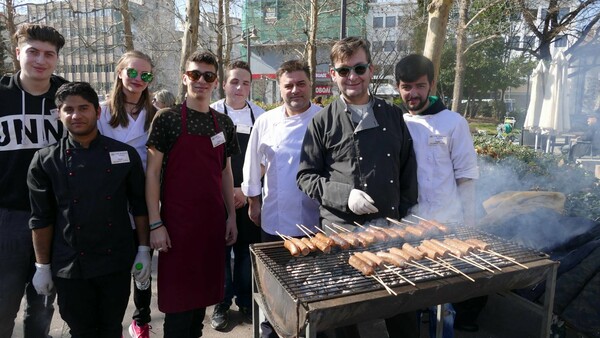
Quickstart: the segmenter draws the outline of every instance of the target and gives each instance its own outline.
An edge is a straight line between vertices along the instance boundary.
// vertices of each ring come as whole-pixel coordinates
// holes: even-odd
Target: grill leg
[[[439,304],[435,307],[437,307],[436,322],[436,338],[442,338],[443,336],[443,331],[444,321],[443,319],[444,315],[444,311],[443,304]]]
[[[317,328],[309,321],[305,329],[305,338],[316,338],[317,336]]]
[[[553,314],[553,308],[555,292],[556,278],[557,274],[558,264],[553,264],[552,268],[551,268],[546,277],[546,289],[544,299],[544,303],[542,321],[541,333],[540,337],[543,338],[549,337],[551,332],[551,326]]]
[[[253,334],[253,338],[260,338],[260,322],[259,313],[260,309],[259,305],[257,301],[258,293],[258,289],[256,285],[255,280],[254,264],[252,264],[252,287],[253,293],[252,291],[253,296],[252,307],[253,307],[252,312]],[[251,257],[253,261],[253,254]]]

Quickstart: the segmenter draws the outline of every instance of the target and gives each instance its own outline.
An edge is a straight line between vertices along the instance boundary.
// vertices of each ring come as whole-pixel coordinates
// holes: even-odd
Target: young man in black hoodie
[[[27,300],[23,325],[25,338],[34,338],[47,337],[54,309],[53,305],[55,293],[48,296],[39,296],[31,283],[35,262],[32,244],[32,235],[28,225],[30,214],[30,204],[26,182],[27,170],[35,152],[39,149],[55,143],[66,134],[55,110],[54,98],[56,91],[66,80],[53,74],[56,68],[59,52],[65,42],[64,37],[52,27],[34,24],[24,24],[16,31],[15,38],[17,42],[16,53],[21,69],[12,76],[4,76],[0,80],[0,173],[0,338],[10,338],[23,294],[26,292]]]

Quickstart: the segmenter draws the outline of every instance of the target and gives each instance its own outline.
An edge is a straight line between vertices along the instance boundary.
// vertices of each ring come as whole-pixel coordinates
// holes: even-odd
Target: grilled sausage
[[[366,231],[367,231],[373,234],[378,242],[383,242],[387,240],[388,238],[388,237],[385,233],[380,231],[377,229],[370,227],[368,227]]]
[[[332,234],[328,237],[334,241],[335,245],[339,246],[340,248],[345,250],[350,248],[351,244],[339,236],[335,234]]]
[[[423,238],[424,234],[424,230],[421,229],[414,226],[407,226],[406,225],[405,230],[413,236],[417,238]]]
[[[374,269],[377,267],[377,263],[373,261],[366,256],[359,252],[355,252],[354,255],[370,266]]]
[[[396,233],[396,232],[389,228],[381,228],[377,230],[379,230],[383,232],[388,236],[390,240],[396,240],[401,237]]]
[[[292,241],[288,240],[284,240],[284,246],[290,253],[293,257],[297,257],[300,256],[301,252],[300,250]]]
[[[410,236],[407,231],[398,227],[390,227],[389,229],[397,233],[399,238],[400,238],[406,241],[410,239]]]
[[[402,249],[392,247],[392,248],[389,249],[389,252],[395,255],[400,257],[406,261],[409,262],[413,260],[415,258],[403,250],[400,250]]]
[[[356,256],[355,255],[351,255],[348,262],[353,267],[362,273],[363,275],[368,276],[373,275],[375,272],[373,268]]]
[[[445,225],[439,222],[433,220],[429,220],[425,222],[428,223],[436,227],[439,231],[443,233],[447,233],[449,232],[449,228]]]
[[[318,231],[315,235],[315,236],[317,239],[331,247],[335,245],[335,242],[330,238],[319,232]]]
[[[447,250],[454,255],[458,257],[462,257],[463,256],[463,252],[459,249],[455,247],[439,241],[435,239],[431,239],[430,242],[443,248]]]
[[[413,257],[413,259],[418,260],[422,259],[424,257],[424,253],[421,251],[412,246],[408,243],[404,243],[402,247],[402,251],[403,250],[407,253]]]
[[[345,240],[353,247],[359,247],[361,244],[359,240],[353,234],[346,232],[342,232],[338,233],[338,236]]]
[[[360,253],[365,256],[368,259],[372,261],[376,264],[377,267],[381,267],[383,265],[383,261],[381,257],[380,257],[375,254],[368,251],[364,251]]]
[[[291,237],[290,239],[293,243],[300,251],[302,256],[305,256],[309,254],[310,252],[310,250],[300,239]]]
[[[406,265],[406,260],[403,258],[399,256],[389,252],[384,252],[380,251],[375,254],[386,262],[391,264],[397,267],[404,268]]]
[[[310,252],[314,252],[317,251],[317,247],[311,242],[309,238],[303,237],[302,239],[301,237],[301,242],[307,246],[309,248]]]
[[[362,238],[367,244],[368,245],[372,244],[377,241],[376,240],[375,236],[369,232],[363,231],[364,232],[360,232],[356,233],[356,235]]]
[[[429,248],[435,251],[439,254],[440,257],[446,256],[449,252],[449,250],[432,242],[429,240],[424,240],[421,245]]]
[[[439,253],[438,252],[423,245],[417,247],[417,249],[422,252],[425,256],[431,259],[436,259],[439,257]]]
[[[490,249],[490,245],[487,243],[483,241],[478,239],[472,238],[473,239],[468,239],[464,241],[466,242],[473,245],[477,248],[483,250],[488,250]]]
[[[458,248],[465,253],[469,253],[473,251],[475,247],[471,244],[462,241],[455,238],[448,238],[443,241],[446,243],[450,243],[448,244],[453,245]]]
[[[310,240],[319,250],[326,254],[330,253],[331,247],[331,246],[326,243],[321,241],[316,237],[311,237]]]

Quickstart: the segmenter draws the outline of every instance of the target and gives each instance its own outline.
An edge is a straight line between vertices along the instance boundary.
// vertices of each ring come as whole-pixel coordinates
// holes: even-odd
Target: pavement
[[[539,337],[539,331],[541,324],[541,319],[539,315],[522,306],[503,294],[491,294],[489,299],[479,318],[478,323],[480,328],[478,332],[470,332],[455,331],[454,338],[506,338],[510,337],[521,338]],[[229,313],[230,322],[227,328],[221,332],[215,330],[210,327],[210,316],[214,310],[212,306],[207,309],[204,323],[203,338],[252,338],[252,323],[245,320],[234,304]],[[152,288],[153,292],[152,305],[151,337],[162,337],[164,316],[158,309],[157,303],[156,284],[156,255],[153,261],[154,268]],[[359,324],[359,329],[362,338],[388,338],[384,322],[379,320]],[[57,304],[51,327],[50,335],[54,338],[69,338],[68,327],[59,316]],[[123,337],[130,337],[127,331],[134,309],[133,301],[131,297],[123,323]],[[23,303],[16,319],[14,332],[12,338],[23,338],[22,329]],[[567,328],[562,338],[586,338],[585,336]],[[424,318],[421,328],[421,338],[428,338],[427,319]],[[326,330],[328,337],[333,338],[332,330]]]

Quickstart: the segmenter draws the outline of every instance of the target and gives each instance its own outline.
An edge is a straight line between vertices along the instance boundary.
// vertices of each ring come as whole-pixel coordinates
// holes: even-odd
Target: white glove
[[[352,189],[349,195],[348,201],[348,205],[351,211],[358,215],[360,215],[379,212],[378,210],[374,205],[374,200],[366,193],[360,190],[356,189]]]
[[[143,283],[150,277],[151,273],[151,259],[150,250],[151,250],[149,246],[138,246],[138,252],[135,258],[131,271],[136,281]]]
[[[51,271],[51,264],[43,264],[35,263],[36,271],[33,277],[32,282],[35,289],[39,295],[50,296],[54,288]]]

